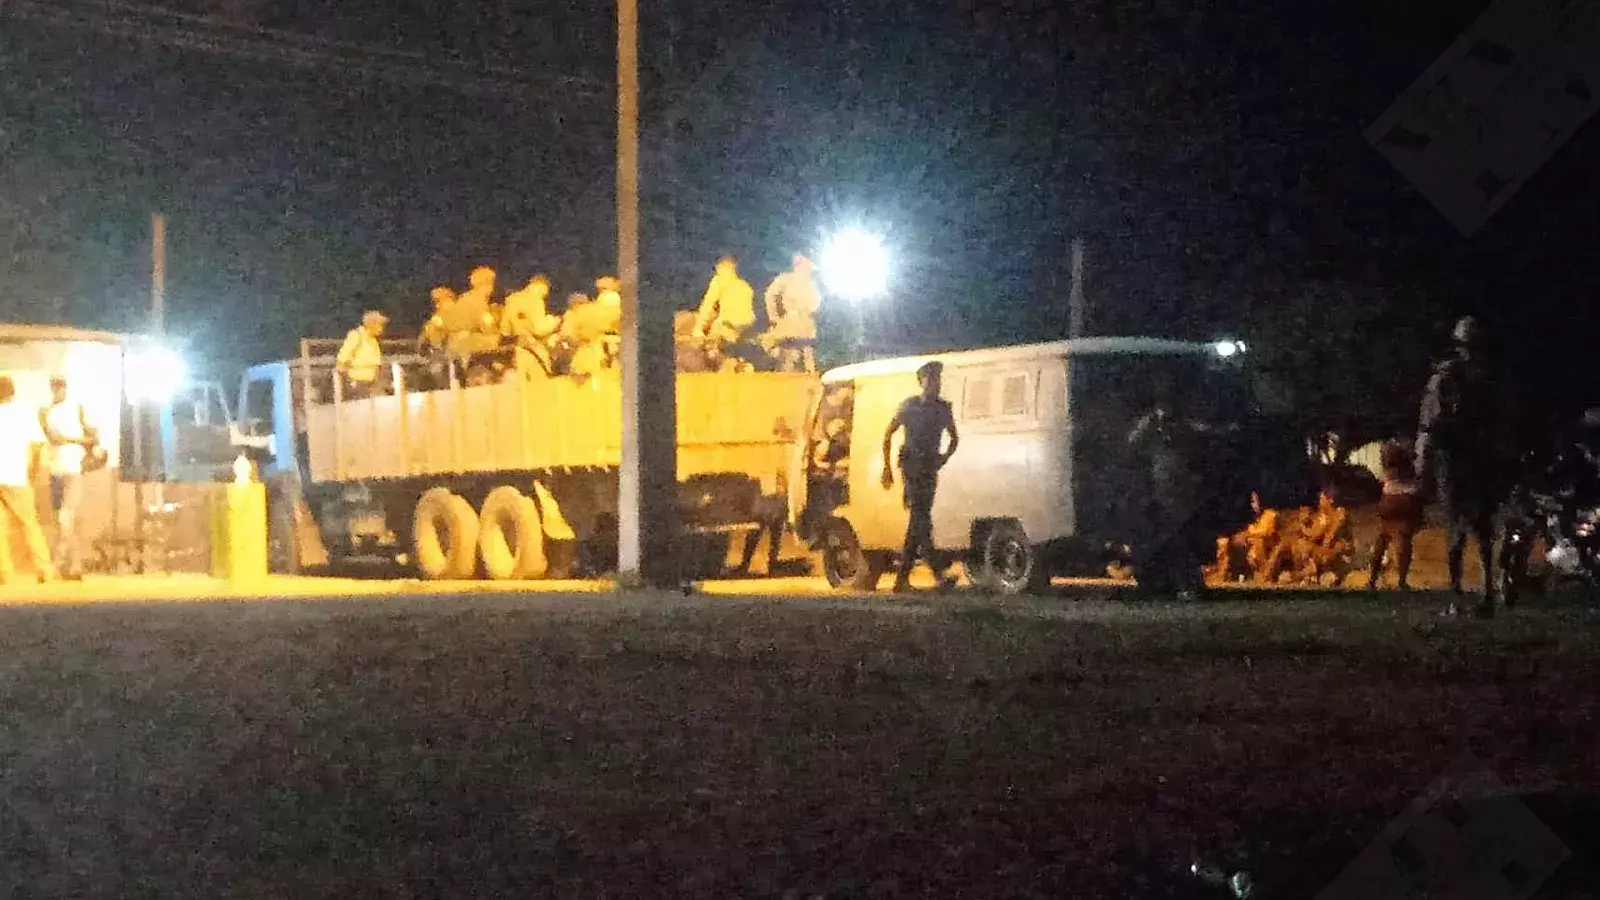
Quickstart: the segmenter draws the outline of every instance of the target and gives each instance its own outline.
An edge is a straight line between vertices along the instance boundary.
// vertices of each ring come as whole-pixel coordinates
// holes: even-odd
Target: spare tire
[[[424,493],[417,503],[414,515],[412,536],[416,565],[423,578],[430,580],[474,578],[476,574],[477,551],[479,524],[476,513],[466,500],[444,488],[433,488]]]
[[[533,500],[512,486],[501,486],[493,490],[484,501],[480,516],[479,550],[487,577],[494,580],[533,579],[544,577],[547,569],[542,522],[536,505]]]

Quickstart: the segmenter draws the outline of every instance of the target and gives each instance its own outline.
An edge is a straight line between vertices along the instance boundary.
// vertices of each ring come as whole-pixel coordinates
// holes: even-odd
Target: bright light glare
[[[125,365],[125,380],[127,394],[130,400],[160,403],[169,401],[187,378],[187,368],[182,359],[169,348],[149,347],[129,351]]]
[[[823,248],[820,257],[820,269],[826,288],[830,293],[854,301],[868,300],[883,295],[887,290],[889,278],[889,259],[882,238],[858,228],[847,228],[834,235]]]
[[[1215,351],[1221,358],[1229,358],[1241,352],[1245,349],[1243,343],[1230,340],[1217,341],[1214,347]]]

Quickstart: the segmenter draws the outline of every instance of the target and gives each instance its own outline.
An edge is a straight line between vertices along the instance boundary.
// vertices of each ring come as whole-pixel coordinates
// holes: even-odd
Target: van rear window
[[[1030,413],[1029,377],[1025,372],[1004,376],[1002,383],[1000,414],[1004,416],[1026,416]]]
[[[993,417],[992,396],[992,378],[985,376],[969,376],[964,384],[961,417],[967,420],[979,420]]]

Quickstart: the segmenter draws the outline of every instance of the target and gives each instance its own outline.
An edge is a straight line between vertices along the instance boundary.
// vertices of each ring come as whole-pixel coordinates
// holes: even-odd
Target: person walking
[[[52,403],[40,411],[40,423],[49,448],[51,497],[57,525],[54,564],[60,576],[68,580],[82,580],[82,548],[77,526],[84,490],[85,463],[98,448],[98,431],[89,424],[84,405],[68,398],[68,383],[64,377],[51,377]]]
[[[39,521],[32,478],[44,440],[37,413],[16,401],[16,388],[12,377],[0,375],[0,512],[0,529],[0,586],[16,583],[16,571],[11,553],[13,530],[20,532],[29,555],[34,578],[40,583],[54,581],[56,576],[49,547]]]
[[[916,370],[920,392],[902,402],[886,430],[882,444],[883,464],[882,486],[886,490],[893,488],[892,444],[896,433],[903,429],[906,433],[898,457],[904,491],[904,503],[910,514],[895,589],[901,593],[910,589],[909,576],[920,555],[940,575],[932,533],[932,509],[936,492],[938,474],[957,450],[959,439],[950,403],[941,397],[943,364],[933,360]]]

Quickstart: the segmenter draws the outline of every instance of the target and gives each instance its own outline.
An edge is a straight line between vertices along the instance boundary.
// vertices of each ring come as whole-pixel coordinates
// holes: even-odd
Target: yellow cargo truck
[[[619,466],[621,461],[621,377],[614,367],[588,380],[515,370],[500,383],[421,390],[423,370],[408,342],[385,342],[385,363],[394,388],[382,397],[346,399],[333,376],[334,341],[305,340],[298,359],[256,365],[247,372],[240,389],[235,443],[251,449],[273,494],[274,569],[294,571],[352,557],[395,556],[429,579],[535,579],[609,570],[615,560]],[[699,373],[677,375],[678,471],[686,557],[694,546],[718,564],[735,540],[785,521],[787,456],[816,379],[812,375],[773,373]]]

